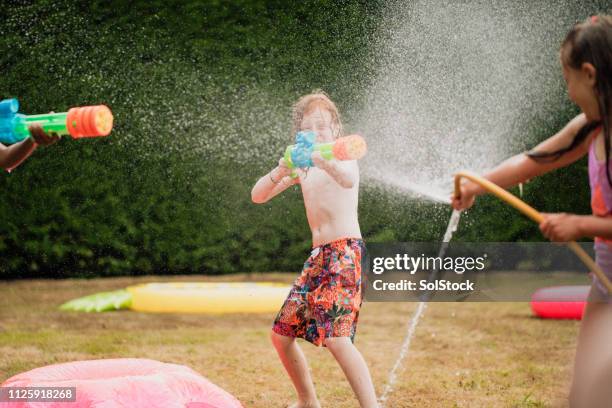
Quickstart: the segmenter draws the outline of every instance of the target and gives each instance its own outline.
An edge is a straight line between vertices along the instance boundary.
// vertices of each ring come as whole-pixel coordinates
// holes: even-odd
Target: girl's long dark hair
[[[588,122],[579,130],[569,145],[554,152],[539,152],[533,151],[526,154],[531,158],[538,161],[554,161],[578,147],[588,136],[591,132],[599,126],[603,126],[606,164],[606,173],[608,182],[612,188],[612,180],[609,167],[611,143],[612,91],[612,16],[593,16],[585,22],[576,24],[567,35],[561,46],[561,56],[563,64],[574,69],[580,69],[583,63],[590,63],[596,68],[596,90],[601,120]]]

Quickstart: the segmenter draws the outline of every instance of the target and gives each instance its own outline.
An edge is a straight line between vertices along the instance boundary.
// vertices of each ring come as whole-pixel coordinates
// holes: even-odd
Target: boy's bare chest
[[[343,190],[340,185],[333,180],[326,172],[316,168],[310,168],[307,173],[303,174],[300,178],[300,181],[304,195],[314,195],[341,194]]]

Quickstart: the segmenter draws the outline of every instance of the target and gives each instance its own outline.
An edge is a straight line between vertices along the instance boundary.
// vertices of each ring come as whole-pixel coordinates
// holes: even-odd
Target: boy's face
[[[307,110],[303,117],[300,130],[309,130],[315,132],[317,135],[317,143],[325,143],[334,141],[335,129],[332,119],[331,113],[326,109],[317,106],[308,110]]]
[[[563,65],[563,74],[567,87],[569,96],[572,101],[577,104],[586,115],[588,120],[600,120],[599,106],[596,89],[596,71],[592,64],[586,63],[579,69],[577,69]]]

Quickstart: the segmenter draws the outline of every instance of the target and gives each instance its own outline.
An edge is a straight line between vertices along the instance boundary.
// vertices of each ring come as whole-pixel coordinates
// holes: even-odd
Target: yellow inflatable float
[[[132,295],[132,301],[130,309],[143,312],[192,313],[213,313],[217,314],[230,313],[267,313],[279,311],[290,289],[287,284],[274,283],[238,282],[183,282],[181,283],[151,283],[127,287],[127,291]]]

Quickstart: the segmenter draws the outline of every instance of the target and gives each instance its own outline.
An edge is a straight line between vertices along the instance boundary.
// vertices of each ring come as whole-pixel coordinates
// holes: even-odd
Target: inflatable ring
[[[575,319],[580,320],[583,314],[590,288],[589,286],[558,286],[543,288],[538,290],[533,294],[531,302],[531,308],[534,314],[540,318],[557,319]]]
[[[214,314],[231,313],[266,313],[275,312],[279,310],[290,289],[289,285],[276,283],[260,283],[234,282],[230,283],[210,282],[187,282],[185,283],[152,283],[128,287],[127,289],[132,295],[131,309],[143,312],[194,313],[210,313]]]
[[[0,402],[0,408],[27,408],[31,407],[60,408],[87,408],[120,407],[145,408],[242,408],[240,402],[234,397],[186,366],[164,363],[158,361],[145,359],[126,358],[120,359],[78,361],[41,367],[15,376],[5,381],[2,386],[5,391],[7,387],[74,387],[75,396],[71,395],[72,401],[66,401],[44,402]]]

